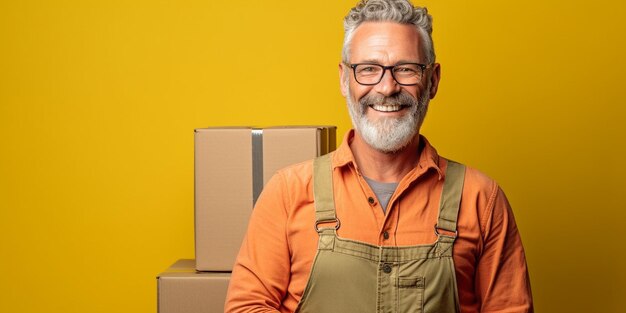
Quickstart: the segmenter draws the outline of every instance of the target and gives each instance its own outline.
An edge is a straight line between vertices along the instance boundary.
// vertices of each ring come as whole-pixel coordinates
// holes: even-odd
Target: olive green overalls
[[[318,249],[308,282],[296,312],[303,313],[375,313],[407,312],[450,313],[459,312],[459,305],[456,280],[452,254],[456,231],[456,224],[465,170],[463,165],[449,161],[446,172],[439,211],[439,218],[434,230],[439,239],[433,244],[397,247],[391,246],[378,246],[337,237],[337,230],[341,225],[336,216],[332,184],[332,171],[330,153],[314,160],[314,190],[316,213],[315,227],[319,235]],[[335,227],[319,227],[322,223],[336,222]]]

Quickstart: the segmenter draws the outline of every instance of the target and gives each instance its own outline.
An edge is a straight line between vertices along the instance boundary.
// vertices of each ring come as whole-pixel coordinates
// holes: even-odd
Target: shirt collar
[[[419,175],[431,169],[436,170],[440,179],[444,177],[444,173],[441,168],[443,164],[440,163],[442,158],[440,158],[436,150],[425,137],[420,134],[420,148],[418,151],[419,157],[415,172]],[[334,153],[333,160],[333,168],[342,167],[352,164],[355,169],[358,169],[354,156],[349,145],[354,136],[354,129],[350,129],[345,135],[341,144]]]

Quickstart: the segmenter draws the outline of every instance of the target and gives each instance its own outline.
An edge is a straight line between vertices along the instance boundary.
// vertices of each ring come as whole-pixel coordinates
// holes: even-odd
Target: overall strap
[[[318,229],[318,226],[323,223],[337,222],[333,231],[339,228],[339,221],[336,216],[335,205],[333,193],[332,170],[331,157],[332,153],[330,153],[319,157],[314,160],[313,183],[314,183],[313,190],[314,194],[316,222],[315,227],[316,231],[320,232],[327,228]]]
[[[444,183],[441,198],[439,210],[439,217],[435,230],[440,229],[456,234],[457,230],[457,220],[463,188],[465,173],[465,166],[454,161],[448,160]]]

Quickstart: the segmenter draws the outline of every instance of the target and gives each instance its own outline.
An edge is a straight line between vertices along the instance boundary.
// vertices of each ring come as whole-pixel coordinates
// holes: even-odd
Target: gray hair
[[[342,51],[342,59],[344,63],[349,63],[349,47],[355,30],[361,23],[371,21],[383,21],[396,22],[402,24],[409,24],[414,25],[420,34],[421,39],[428,64],[434,63],[435,59],[434,45],[432,39],[432,16],[428,14],[427,8],[423,7],[415,7],[407,0],[363,0],[348,12],[344,20],[344,41]]]

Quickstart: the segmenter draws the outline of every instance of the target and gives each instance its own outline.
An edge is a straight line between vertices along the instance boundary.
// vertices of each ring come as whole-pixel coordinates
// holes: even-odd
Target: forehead
[[[350,63],[356,63],[370,61],[375,61],[384,64],[392,64],[401,61],[423,61],[424,57],[421,46],[420,35],[415,26],[407,24],[401,24],[393,22],[365,22],[356,28],[350,43]]]

